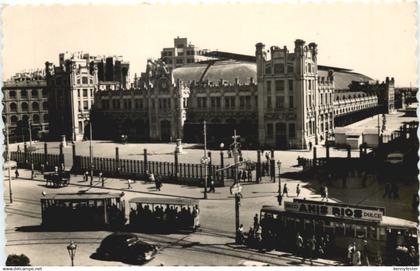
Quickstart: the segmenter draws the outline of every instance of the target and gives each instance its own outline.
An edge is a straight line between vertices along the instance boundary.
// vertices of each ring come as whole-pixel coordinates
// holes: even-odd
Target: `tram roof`
[[[382,220],[380,221],[380,225],[387,227],[399,228],[403,229],[410,228],[418,228],[418,223],[416,222],[400,218],[393,217],[387,216],[382,216]],[[316,217],[320,218],[321,216],[314,215],[310,214],[305,214],[290,212],[283,209],[277,206],[272,206],[264,205],[261,210],[263,212],[268,212],[274,214],[289,214],[301,217],[305,216],[309,218]],[[343,222],[348,221],[359,222],[363,224],[369,223],[369,222],[358,220],[354,220],[337,217],[330,217],[324,216],[326,218],[332,219]]]
[[[123,195],[120,193],[59,193],[55,194],[47,194],[43,197],[40,199],[59,200],[80,200],[89,199],[87,200],[102,199],[121,198]]]
[[[144,197],[137,197],[129,200],[130,203],[134,203],[155,204],[160,204],[181,205],[197,205],[199,204],[199,200],[195,199],[179,198],[154,198],[148,197],[150,198]]]

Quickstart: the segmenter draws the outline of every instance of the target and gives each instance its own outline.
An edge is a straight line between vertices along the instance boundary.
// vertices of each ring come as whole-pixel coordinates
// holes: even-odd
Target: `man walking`
[[[18,168],[16,168],[15,173],[15,178],[18,179],[19,177],[19,173]]]
[[[322,201],[325,199],[328,203],[328,187],[325,185],[322,190],[323,191],[322,194]]]
[[[283,195],[282,195],[283,197],[286,193],[287,197],[290,197],[288,195],[288,191],[287,184],[284,184],[283,191]]]
[[[215,193],[215,184],[213,178],[210,177],[210,183],[209,192]]]
[[[303,239],[299,232],[298,232],[296,236],[296,255],[297,257],[302,256],[303,258],[303,252],[302,254],[303,246]]]
[[[300,184],[297,184],[296,189],[296,194],[298,198],[299,196],[301,191],[300,186]]]
[[[127,182],[128,186],[128,189],[132,189],[131,183],[132,185],[132,180],[130,179],[129,178]]]

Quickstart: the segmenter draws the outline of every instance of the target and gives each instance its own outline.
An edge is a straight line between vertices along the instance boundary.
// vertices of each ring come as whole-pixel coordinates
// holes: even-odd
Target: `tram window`
[[[103,201],[101,200],[99,200],[96,202],[97,206],[98,207],[102,207],[103,205]]]
[[[384,228],[380,228],[379,234],[380,233],[379,237],[381,241],[387,240],[386,239],[386,229]]]
[[[334,223],[335,229],[335,234],[338,236],[344,236],[344,230],[345,224],[343,223]]]
[[[95,201],[93,200],[89,200],[88,203],[89,207],[95,207]]]
[[[367,230],[368,230],[368,238],[371,239],[376,240],[377,236],[376,237],[377,229],[378,228],[371,226],[369,226]]]
[[[362,239],[363,237],[363,239],[367,238],[367,228],[364,226],[357,225],[355,226],[356,228],[356,237]]]

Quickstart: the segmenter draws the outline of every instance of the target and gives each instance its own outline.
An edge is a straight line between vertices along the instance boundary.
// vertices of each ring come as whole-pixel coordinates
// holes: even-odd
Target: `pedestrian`
[[[237,236],[238,234],[238,242],[239,244],[243,244],[245,239],[244,236],[244,229],[243,224],[239,224],[241,225],[239,226]]]
[[[270,161],[270,157],[268,152],[265,153],[265,157],[268,163],[269,159]]]
[[[58,173],[58,166],[55,166],[54,168],[54,172],[57,173]]]
[[[310,141],[308,145],[309,145],[309,151],[313,150],[312,149],[312,142]]]
[[[228,150],[227,154],[228,152],[228,158],[232,158],[232,154],[231,150]]]
[[[368,244],[367,240],[364,240],[363,245],[362,256],[361,254],[363,263],[364,266],[368,266],[370,265],[369,260]]]
[[[103,172],[99,173],[101,174],[100,177],[100,179],[102,187],[106,186],[105,185],[105,178],[101,173]]]
[[[299,196],[301,191],[300,186],[300,184],[297,184],[296,189],[296,193],[298,198]]]
[[[87,171],[85,171],[84,176],[84,182],[87,182],[88,180],[89,172]]]
[[[17,152],[20,152],[21,151],[20,146],[18,143],[17,148]]]
[[[311,265],[313,265],[313,262],[312,262],[315,257],[316,249],[316,240],[314,235],[313,234],[312,238],[308,239],[309,247],[309,254],[310,252],[309,256]]]
[[[35,177],[36,176],[34,168],[34,164],[32,162],[31,167],[31,179],[33,180]]]
[[[155,186],[157,191],[160,191],[160,186],[161,188],[160,181],[160,177],[158,176],[156,176],[155,181]]]
[[[15,178],[18,179],[19,177],[19,173],[18,168],[16,168],[15,173]]]
[[[65,170],[65,168],[64,163],[61,163],[60,166],[60,172],[66,171]]]
[[[354,243],[350,243],[347,250],[347,263],[348,265],[352,265],[353,261],[353,255],[355,247],[354,249],[353,244]]]
[[[155,183],[155,177],[153,173],[151,173],[150,172],[148,181],[152,183]]]
[[[286,194],[288,198],[289,196],[288,195],[288,191],[287,184],[284,184],[283,191],[282,197],[283,196]]]
[[[388,182],[386,182],[384,187],[384,191],[383,198],[387,197],[390,198],[391,196],[391,184]]]
[[[132,189],[131,183],[132,185],[132,180],[130,179],[129,178],[127,182],[128,186],[128,189]]]
[[[361,266],[361,254],[359,250],[355,250],[355,252],[353,254],[353,260],[352,265],[355,266]]]
[[[209,180],[210,178],[210,185],[208,193],[209,192],[215,193],[215,184],[213,178],[210,177]]]
[[[325,184],[324,189],[324,197],[328,203],[328,188]]]
[[[255,214],[254,219],[254,229],[257,230],[259,226],[258,214]]]
[[[299,257],[299,256],[303,257],[303,239],[299,232],[298,232],[296,236],[296,256]]]
[[[101,170],[98,174],[98,180],[100,183],[103,175],[103,173]]]
[[[44,174],[45,169],[45,165],[41,163],[40,167],[41,169],[41,174]]]

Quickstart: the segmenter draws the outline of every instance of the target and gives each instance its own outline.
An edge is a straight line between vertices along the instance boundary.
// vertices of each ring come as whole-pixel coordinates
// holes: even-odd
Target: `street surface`
[[[48,232],[40,231],[37,226],[41,223],[40,199],[42,191],[49,193],[76,192],[81,190],[96,191],[124,191],[126,201],[133,197],[144,196],[149,197],[170,196],[202,198],[202,188],[165,184],[160,191],[156,191],[153,184],[146,184],[142,182],[136,182],[131,190],[127,190],[127,184],[125,180],[110,179],[106,180],[106,189],[99,188],[100,184],[95,178],[94,188],[90,188],[87,183],[82,182],[82,176],[72,176],[71,185],[65,188],[46,188],[41,175],[34,180],[29,180],[30,171],[19,170],[23,178],[12,181],[14,200],[13,204],[9,204],[8,189],[8,182],[4,181],[4,197],[6,205],[6,236],[7,240],[6,249],[7,255],[13,253],[23,253],[31,259],[32,265],[69,265],[69,259],[66,247],[72,239],[78,244],[75,265],[125,265],[120,262],[100,261],[89,258],[94,253],[100,242],[110,232],[102,231],[70,232]],[[215,189],[216,193],[209,193],[209,199],[200,201],[200,216],[201,230],[192,234],[139,234],[142,240],[148,241],[160,245],[161,250],[154,260],[145,265],[237,265],[246,260],[258,261],[272,265],[308,265],[309,262],[302,263],[300,259],[288,253],[272,252],[263,253],[240,246],[234,245],[234,200],[229,191],[229,187]],[[373,185],[365,189],[344,189],[330,188],[330,200],[386,207],[388,215],[404,218],[412,218],[417,216],[410,208],[410,199],[408,195],[412,193],[412,187],[402,187],[400,199],[383,201],[382,196],[383,188],[377,185]],[[277,205],[277,197],[278,183],[263,183],[259,184],[244,185],[242,190],[244,197],[241,202],[241,208],[240,219],[247,231],[252,224],[252,218],[260,209],[264,205]],[[287,181],[291,198],[284,198],[288,202],[295,194],[296,183],[301,183],[302,190],[300,198],[304,198],[312,200],[322,200],[317,192],[319,187],[301,181],[281,179],[283,183]],[[339,263],[334,261],[317,259],[313,265],[334,265]]]

